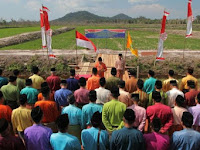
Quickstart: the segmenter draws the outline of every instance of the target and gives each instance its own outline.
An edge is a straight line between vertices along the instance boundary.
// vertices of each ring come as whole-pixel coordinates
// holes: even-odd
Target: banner
[[[127,43],[127,47],[131,52],[131,53],[137,57],[138,57],[138,50],[137,49],[133,49],[132,42],[132,40],[129,32],[128,31]]]
[[[188,8],[187,23],[187,27],[186,38],[188,38],[192,36],[192,23],[194,19],[192,12],[192,5],[191,7],[192,0],[189,0],[188,3]]]

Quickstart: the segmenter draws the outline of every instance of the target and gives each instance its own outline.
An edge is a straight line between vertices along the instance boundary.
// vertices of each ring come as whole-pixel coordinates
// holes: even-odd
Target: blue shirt
[[[62,114],[68,114],[69,121],[69,125],[81,125],[81,119],[82,113],[81,109],[77,107],[74,105],[69,104],[71,105],[68,106],[63,108],[62,110]]]
[[[97,104],[93,103],[90,103],[88,104],[84,106],[83,105],[82,112],[82,125],[84,129],[86,126],[87,125],[91,124],[90,123],[90,121],[94,113],[98,111],[101,113],[102,111],[102,105]]]
[[[199,150],[200,148],[200,133],[194,130],[190,129],[184,129],[180,131],[178,131],[173,133],[173,137],[172,137],[170,150]]]
[[[128,128],[124,127],[123,129],[117,130],[112,133],[112,137],[110,143],[110,149],[113,150],[145,150],[145,144],[142,132],[139,131],[139,130],[132,128]]]
[[[79,89],[79,84],[77,79],[73,78],[69,78],[65,81],[67,81],[67,89],[72,90],[70,91],[74,91],[78,89]]]
[[[26,94],[27,96],[28,104],[33,104],[37,101],[37,97],[39,93],[38,90],[33,88],[29,86],[26,86],[25,88],[21,90],[20,94]]]
[[[54,98],[56,102],[59,106],[64,106],[68,105],[67,99],[70,94],[71,96],[72,92],[70,90],[64,88],[57,90],[55,93]]]
[[[81,145],[79,141],[76,137],[71,135],[67,133],[63,133],[59,132],[57,133],[53,133],[50,138],[50,142],[52,146],[53,149],[56,150],[81,150]]]
[[[0,75],[0,89],[3,85],[7,85],[8,83],[8,79],[4,77],[1,77]]]
[[[97,150],[97,145],[98,135],[99,129],[97,128],[91,127],[93,128],[88,129],[84,129],[82,132],[81,136],[82,142],[82,144],[84,148],[84,150]],[[99,149],[101,150],[105,150],[109,148],[109,136],[107,132],[108,131],[102,130],[101,130],[99,138]]]
[[[154,91],[155,91],[155,87],[156,79],[152,77],[151,77],[145,81],[143,89],[145,93],[146,92],[148,94],[149,94]]]

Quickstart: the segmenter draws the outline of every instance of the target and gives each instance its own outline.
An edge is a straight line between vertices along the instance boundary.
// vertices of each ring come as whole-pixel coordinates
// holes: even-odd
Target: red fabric
[[[47,77],[46,82],[47,82],[49,86],[51,91],[54,92],[52,91],[56,92],[55,91],[60,89],[60,83],[61,81],[59,77],[54,75],[50,75],[52,76]]]
[[[161,121],[163,126],[160,130],[161,133],[166,133],[171,126],[172,126],[173,122],[173,115],[170,107],[165,105],[161,103],[155,103],[154,105],[147,107],[147,117],[150,121],[151,123],[155,117],[161,118],[160,119]]]
[[[49,20],[48,19],[48,15],[47,11],[43,11],[44,17],[44,21],[45,29],[47,32],[50,28]]]
[[[188,107],[192,106],[196,106],[195,99],[199,92],[200,91],[194,90],[190,90],[189,92],[185,93],[186,106],[190,106]]]
[[[79,80],[82,76],[83,77],[87,80],[86,81],[93,75],[89,74],[85,74],[87,75],[77,75],[76,74],[75,79]]]
[[[42,10],[40,8],[40,22],[41,28],[44,27],[44,15]]]
[[[188,17],[192,16],[192,5],[191,7],[192,0],[189,0],[188,3]]]
[[[165,33],[166,20],[167,16],[164,15],[162,21],[162,22],[161,35],[163,33]]]
[[[4,118],[5,119],[9,122],[11,122],[11,118],[12,110],[10,107],[11,106],[5,105],[0,104],[0,119]]]

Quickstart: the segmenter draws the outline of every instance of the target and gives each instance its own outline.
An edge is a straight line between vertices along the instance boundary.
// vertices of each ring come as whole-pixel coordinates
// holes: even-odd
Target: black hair
[[[89,93],[89,99],[91,102],[95,102],[97,99],[97,95],[95,90],[91,90]]]
[[[31,114],[31,116],[34,122],[37,124],[42,120],[43,113],[42,109],[38,106],[36,106],[36,107],[32,109]]]
[[[13,74],[16,76],[17,76],[21,73],[20,72],[18,69],[14,69],[16,70],[13,70]]]
[[[170,80],[170,85],[175,86],[177,87],[178,85],[176,80]]]
[[[197,98],[198,103],[200,104],[200,93],[198,93]]]
[[[136,73],[137,74],[135,70],[130,70],[129,73],[131,75],[135,77],[136,77]]]
[[[86,86],[86,79],[83,77],[82,76],[79,80],[79,85],[82,87]]]
[[[56,124],[60,132],[65,132],[68,127],[69,123],[69,121],[68,114],[63,114],[59,116],[56,121]]]
[[[51,71],[54,72],[57,70],[55,68],[51,68]]]
[[[111,93],[114,98],[118,98],[120,96],[119,89],[117,86],[113,86],[111,89]]]
[[[144,81],[140,79],[138,79],[137,83],[137,87],[142,90],[144,85]]]
[[[69,104],[73,104],[77,101],[76,100],[73,94],[71,94],[68,96],[68,100]]]
[[[39,72],[39,68],[37,66],[33,66],[32,69],[32,73],[37,74]]]
[[[27,101],[27,95],[25,94],[21,94],[19,97],[19,101],[20,105],[24,105]]]
[[[183,112],[182,119],[183,125],[187,127],[187,128],[191,128],[193,124],[193,115],[191,113],[187,112]]]
[[[133,122],[134,124],[135,118],[135,112],[131,109],[125,109],[127,110],[123,113],[125,114],[123,115],[128,124],[131,125]]]
[[[175,98],[177,99],[175,100],[177,105],[180,107],[184,107],[185,102],[185,98],[183,96],[179,95]]]
[[[45,87],[49,87],[47,82],[43,82],[42,84],[41,82],[41,88]]]
[[[4,98],[3,97],[3,94],[1,90],[0,92],[0,99]]]
[[[192,75],[194,71],[193,67],[188,67],[188,72],[191,76]]]
[[[95,76],[97,73],[97,68],[94,67],[92,70],[92,72]]]
[[[103,76],[101,79],[100,77],[99,83],[100,81],[100,86],[102,86],[102,87],[106,85],[106,80]]]
[[[91,119],[91,122],[92,126],[96,128],[101,126],[102,124],[102,114],[98,111],[94,113]]]
[[[174,75],[174,70],[169,70],[169,73],[168,73],[172,78]]]
[[[9,76],[9,82],[15,82],[17,78],[16,76]]]
[[[158,89],[162,89],[162,82],[163,81],[157,80],[155,84],[155,87]]]
[[[26,86],[31,86],[32,84],[32,80],[30,79],[26,79]]]
[[[71,69],[70,72],[70,74],[71,76],[75,76],[75,69]]]
[[[152,122],[151,125],[153,129],[155,132],[159,132],[161,128],[162,124],[160,118],[156,117],[155,117]]]
[[[117,72],[116,68],[113,67],[111,70],[111,75],[116,76]]]
[[[67,85],[67,81],[65,80],[61,80],[61,83],[59,84],[66,86]]]
[[[131,99],[132,97],[133,101],[139,102],[139,94],[133,94],[135,93],[131,94]]]
[[[188,79],[187,84],[191,89],[194,89],[195,87],[195,82],[193,80],[189,80]]]
[[[4,70],[0,69],[0,75],[2,75],[3,71]]]
[[[152,97],[155,101],[156,102],[160,102],[162,98],[161,97],[160,92],[156,91],[154,91],[153,90]]]
[[[119,56],[123,57],[122,56],[121,52],[120,54],[117,55]]]
[[[42,89],[41,87],[41,92],[43,96],[43,97],[47,98],[48,97],[50,92],[50,88],[48,87],[43,87]]]
[[[102,58],[100,57],[99,56],[98,61],[102,62]]]
[[[118,86],[119,84],[119,88],[125,88],[125,81],[121,80],[120,82],[119,80]]]
[[[152,77],[154,77],[155,73],[154,71],[150,70],[149,70],[148,74]]]

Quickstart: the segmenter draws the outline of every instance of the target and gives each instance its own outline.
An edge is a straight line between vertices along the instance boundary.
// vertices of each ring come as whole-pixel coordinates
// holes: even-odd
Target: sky
[[[8,21],[12,19],[16,20],[21,19],[39,21],[39,10],[42,4],[50,9],[49,16],[50,20],[56,19],[62,17],[68,13],[73,12],[85,10],[98,15],[111,17],[120,13],[123,13],[133,18],[137,17],[142,16],[153,19],[155,18],[158,19],[162,17],[164,9],[170,12],[169,19],[181,18],[182,19],[186,18],[187,14],[187,4],[188,0],[0,0],[0,18],[5,19]],[[193,0],[192,6],[193,8],[193,15],[195,16],[200,15],[200,0]]]

